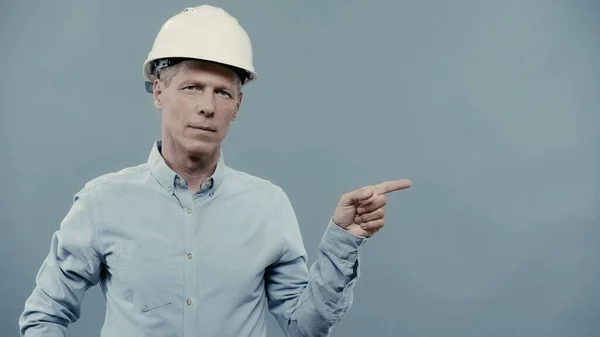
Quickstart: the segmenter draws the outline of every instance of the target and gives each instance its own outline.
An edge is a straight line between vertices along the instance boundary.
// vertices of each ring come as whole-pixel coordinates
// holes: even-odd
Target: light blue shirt
[[[354,285],[359,276],[359,249],[368,239],[356,236],[329,221],[320,242],[315,261],[308,270],[307,255],[293,208],[284,190],[271,182],[228,167],[224,164],[222,151],[214,174],[204,181],[197,193],[192,194],[183,179],[168,167],[160,153],[161,141],[156,141],[146,163],[102,176],[89,182],[74,197],[73,205],[52,238],[50,252],[44,261],[36,278],[36,286],[26,303],[19,324],[22,336],[65,336],[68,325],[80,317],[82,296],[87,289],[99,283],[106,300],[106,318],[100,335],[110,337],[133,336],[211,336],[266,337],[266,315],[271,312],[287,336],[326,336],[351,306]]]

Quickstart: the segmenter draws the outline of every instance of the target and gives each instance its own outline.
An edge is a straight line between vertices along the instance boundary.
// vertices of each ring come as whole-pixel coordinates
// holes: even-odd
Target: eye
[[[232,98],[232,96],[228,91],[224,90],[218,90],[218,92],[216,92],[220,95]]]
[[[183,90],[197,90],[198,88],[197,86],[191,85],[189,86],[187,86],[183,87]]]

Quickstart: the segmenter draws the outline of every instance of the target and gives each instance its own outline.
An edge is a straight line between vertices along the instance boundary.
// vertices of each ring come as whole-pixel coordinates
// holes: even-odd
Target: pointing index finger
[[[406,179],[399,179],[401,180],[397,180],[385,182],[373,186],[375,193],[380,195],[392,192],[409,188],[412,186],[412,182],[410,180]]]

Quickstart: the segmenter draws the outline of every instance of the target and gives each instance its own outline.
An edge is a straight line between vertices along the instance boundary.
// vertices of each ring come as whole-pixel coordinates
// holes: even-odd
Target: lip
[[[190,126],[191,128],[206,131],[211,132],[215,132],[216,130],[216,129],[209,126]]]

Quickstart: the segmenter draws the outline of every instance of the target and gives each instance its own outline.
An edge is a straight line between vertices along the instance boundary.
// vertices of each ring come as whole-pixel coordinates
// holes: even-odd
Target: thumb
[[[374,195],[374,191],[373,188],[369,187],[364,187],[359,189],[358,189],[349,193],[343,198],[343,202],[344,206],[347,206],[354,205],[362,201],[366,200],[370,198]]]

